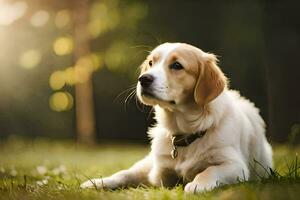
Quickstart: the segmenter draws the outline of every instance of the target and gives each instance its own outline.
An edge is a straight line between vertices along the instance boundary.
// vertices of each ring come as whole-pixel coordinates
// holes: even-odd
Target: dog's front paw
[[[115,181],[111,178],[101,178],[97,179],[91,179],[81,184],[80,187],[84,189],[88,188],[103,189],[114,189],[118,187],[116,181]]]
[[[217,184],[204,184],[197,182],[194,181],[189,183],[185,186],[184,191],[188,193],[200,193],[206,191],[212,190],[216,185]]]

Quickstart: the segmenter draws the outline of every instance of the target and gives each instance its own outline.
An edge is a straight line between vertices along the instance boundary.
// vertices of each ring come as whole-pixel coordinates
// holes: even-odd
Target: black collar
[[[206,130],[204,131],[202,131],[187,135],[185,134],[177,134],[172,136],[172,147],[171,156],[174,160],[178,155],[177,147],[185,147],[189,145],[195,141],[196,139],[201,138],[206,134]]]
[[[178,146],[183,147],[184,147],[189,145],[195,141],[196,139],[201,138],[205,135],[206,131],[202,131],[200,132],[199,132],[187,135],[183,134],[179,134],[175,135],[172,136],[172,145],[175,146],[180,147]]]

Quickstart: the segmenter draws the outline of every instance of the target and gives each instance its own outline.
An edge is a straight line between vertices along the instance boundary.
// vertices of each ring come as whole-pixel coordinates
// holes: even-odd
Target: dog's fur
[[[194,46],[182,43],[165,43],[155,48],[141,66],[141,76],[147,74],[155,78],[150,88],[151,95],[143,93],[143,88],[139,82],[137,86],[137,94],[142,103],[153,106],[155,110],[155,116],[157,123],[154,127],[149,129],[149,134],[152,139],[151,152],[142,160],[133,165],[130,169],[121,171],[109,177],[101,179],[94,179],[87,181],[80,186],[84,189],[93,187],[114,189],[119,187],[136,186],[141,184],[159,186],[173,186],[180,182],[184,184],[186,192],[199,192],[212,189],[223,184],[231,184],[241,181],[267,176],[272,165],[272,149],[265,136],[265,124],[259,114],[259,110],[248,100],[240,96],[237,91],[229,90],[227,84],[227,79],[218,66],[216,56],[210,53],[206,53]],[[177,134],[190,134],[201,131],[206,131],[204,137],[197,139],[188,146],[178,148],[178,157],[173,159],[170,154],[172,149],[171,136]],[[170,66],[177,61],[182,65],[183,69],[174,69]]]

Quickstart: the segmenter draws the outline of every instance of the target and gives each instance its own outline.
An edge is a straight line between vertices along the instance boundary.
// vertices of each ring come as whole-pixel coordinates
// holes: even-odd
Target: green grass
[[[182,186],[170,189],[164,188],[135,188],[115,190],[83,190],[79,188],[80,183],[90,177],[95,177],[106,176],[122,169],[127,168],[147,154],[148,150],[148,146],[144,146],[133,144],[109,144],[104,144],[96,146],[78,145],[70,141],[51,141],[42,139],[26,140],[12,138],[8,140],[0,143],[0,199],[123,199],[201,199],[299,199],[300,195],[300,170],[298,170],[300,164],[296,157],[297,152],[299,152],[300,147],[293,147],[275,145],[274,150],[274,158],[276,170],[271,178],[255,182],[251,182],[241,183],[229,186],[225,186],[206,193],[194,195],[184,193]]]

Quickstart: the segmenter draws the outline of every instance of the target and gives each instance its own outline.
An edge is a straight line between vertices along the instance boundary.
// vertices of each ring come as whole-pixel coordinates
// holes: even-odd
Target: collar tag
[[[174,144],[175,137],[173,135],[172,140],[172,146],[171,155],[172,159],[175,159],[178,155],[177,145],[176,147]]]

